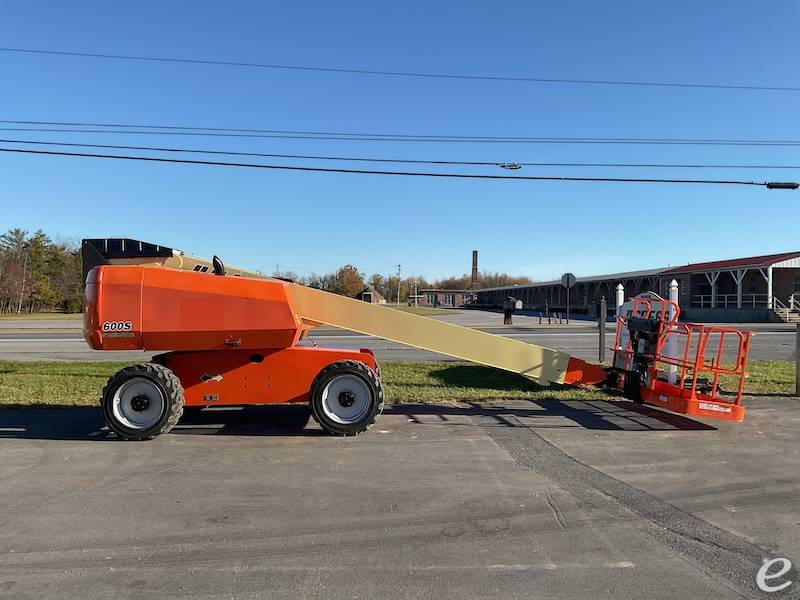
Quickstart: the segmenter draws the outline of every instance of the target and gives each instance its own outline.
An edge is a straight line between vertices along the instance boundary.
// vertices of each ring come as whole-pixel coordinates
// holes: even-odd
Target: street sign
[[[561,282],[562,282],[562,286],[566,288],[566,323],[569,324],[569,292],[570,288],[574,287],[576,283],[576,278],[574,274],[568,272],[562,275]]]

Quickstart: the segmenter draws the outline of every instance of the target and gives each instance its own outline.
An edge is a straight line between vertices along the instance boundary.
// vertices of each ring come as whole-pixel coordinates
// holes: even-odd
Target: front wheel
[[[183,414],[184,402],[184,391],[179,380],[172,371],[161,365],[153,363],[145,363],[124,368],[110,377],[102,393],[102,410],[108,427],[122,439],[139,440],[149,439],[172,429]]]
[[[310,392],[310,402],[314,418],[325,431],[334,435],[351,436],[364,432],[374,423],[384,406],[384,396],[380,378],[376,371],[359,361],[344,360],[335,362],[322,369],[313,382]]]

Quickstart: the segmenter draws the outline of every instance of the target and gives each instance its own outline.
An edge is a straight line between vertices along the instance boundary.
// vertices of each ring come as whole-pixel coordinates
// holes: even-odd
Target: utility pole
[[[602,296],[598,307],[598,319],[599,341],[599,355],[598,353],[599,362],[602,363],[605,361],[605,335],[607,311],[607,304],[605,296]]]
[[[400,284],[401,270],[401,266],[402,265],[398,264],[397,269],[397,306],[399,309],[400,305]]]

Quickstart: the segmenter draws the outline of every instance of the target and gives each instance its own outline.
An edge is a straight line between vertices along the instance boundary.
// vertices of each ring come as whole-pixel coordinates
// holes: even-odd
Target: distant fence
[[[757,294],[751,293],[749,294],[742,294],[742,308],[768,308],[768,294]],[[716,308],[737,308],[737,294],[716,294]],[[712,308],[712,297],[709,293],[703,295],[692,295],[690,304],[692,307],[703,308]]]

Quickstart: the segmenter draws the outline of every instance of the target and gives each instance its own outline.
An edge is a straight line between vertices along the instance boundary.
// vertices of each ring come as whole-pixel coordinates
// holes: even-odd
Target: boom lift
[[[324,430],[334,435],[354,435],[369,429],[384,406],[380,370],[371,350],[337,350],[297,345],[312,328],[325,324],[374,336],[517,373],[543,384],[600,384],[610,379],[606,369],[554,350],[386,308],[238,268],[228,268],[215,256],[211,262],[165,247],[128,239],[84,239],[82,247],[86,285],[84,303],[84,337],[95,350],[166,350],[147,363],[124,368],[111,377],[102,392],[102,408],[108,427],[124,439],[147,439],[170,430],[181,417],[184,407],[302,403],[311,407],[297,426],[304,426],[310,412]],[[617,368],[611,375],[625,381],[625,369]]]

